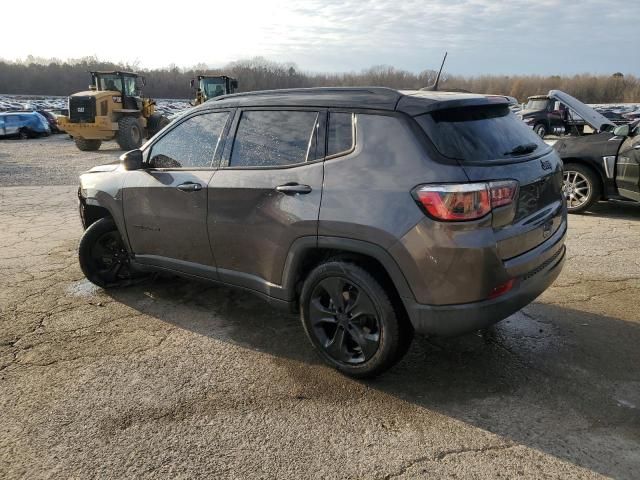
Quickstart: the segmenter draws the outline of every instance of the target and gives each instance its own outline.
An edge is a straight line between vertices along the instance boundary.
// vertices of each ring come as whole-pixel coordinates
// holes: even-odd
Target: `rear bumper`
[[[530,303],[547,289],[559,275],[565,262],[566,249],[564,243],[566,235],[566,223],[565,228],[544,244],[522,256],[516,264],[515,259],[506,266],[507,270],[516,274],[516,283],[512,290],[498,298],[469,303],[452,305],[424,305],[405,298],[404,302],[415,331],[424,334],[438,336],[453,336],[471,332],[491,325],[508,317]]]

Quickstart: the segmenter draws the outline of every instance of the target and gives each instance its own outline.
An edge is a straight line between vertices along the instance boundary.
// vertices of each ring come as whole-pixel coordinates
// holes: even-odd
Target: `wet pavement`
[[[320,363],[307,341],[296,316],[281,313],[246,292],[166,277],[128,289],[105,291],[88,284],[77,266],[76,247],[82,230],[77,216],[75,175],[90,164],[113,160],[121,151],[76,155],[73,144],[58,137],[47,140],[0,142],[0,466],[0,478],[495,478],[594,478],[602,476],[637,479],[640,466],[640,207],[621,204],[599,204],[591,214],[570,216],[567,263],[557,283],[533,304],[490,330],[454,339],[417,338],[404,361],[377,380],[364,382],[348,379]]]

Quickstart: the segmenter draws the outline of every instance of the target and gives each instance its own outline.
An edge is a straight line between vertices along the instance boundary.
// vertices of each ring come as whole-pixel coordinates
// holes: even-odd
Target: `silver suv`
[[[168,272],[238,287],[257,294],[275,306],[299,312],[308,337],[325,362],[354,377],[374,376],[396,363],[408,349],[414,332],[439,336],[457,335],[485,327],[514,313],[540,295],[558,276],[565,258],[566,208],[562,193],[562,164],[557,154],[510,112],[508,97],[372,88],[324,88],[257,92],[219,97],[187,112],[138,149],[124,154],[120,163],[95,168],[80,177],[80,212],[85,229],[79,248],[80,266],[88,279],[101,287],[118,287],[137,282],[155,272]]]

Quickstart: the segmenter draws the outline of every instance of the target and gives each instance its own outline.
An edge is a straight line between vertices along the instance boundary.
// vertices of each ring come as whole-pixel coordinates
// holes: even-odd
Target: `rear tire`
[[[79,150],[84,151],[98,151],[101,145],[101,140],[89,139],[84,139],[77,137],[74,140],[76,145]]]
[[[563,192],[567,201],[567,208],[569,213],[580,213],[585,211],[601,198],[601,186],[600,181],[595,172],[588,167],[577,163],[568,163],[564,165],[564,173]]]
[[[80,241],[78,254],[81,269],[88,280],[94,284],[103,288],[115,288],[127,286],[141,281],[149,277],[149,274],[134,272],[130,265],[130,257],[125,247],[119,232],[112,218],[105,217],[91,224],[84,233]]]
[[[125,117],[120,118],[118,122],[119,129],[116,136],[116,140],[121,149],[128,151],[136,149],[141,146],[144,137],[142,128],[136,117]]]
[[[402,317],[396,310],[387,293],[376,279],[367,271],[355,264],[338,260],[323,263],[310,272],[303,285],[300,300],[301,322],[310,341],[324,361],[346,375],[357,378],[368,378],[378,375],[391,367],[400,360],[408,348],[411,339],[410,332],[400,325]]]

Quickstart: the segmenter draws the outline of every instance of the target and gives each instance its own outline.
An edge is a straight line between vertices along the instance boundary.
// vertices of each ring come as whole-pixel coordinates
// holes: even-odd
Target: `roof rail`
[[[226,99],[259,96],[287,95],[290,94],[303,95],[307,94],[312,95],[351,93],[373,94],[391,99],[395,99],[399,94],[398,90],[385,87],[312,87],[308,88],[295,88],[268,90],[263,90],[235,93],[212,98],[211,101],[217,101]]]

